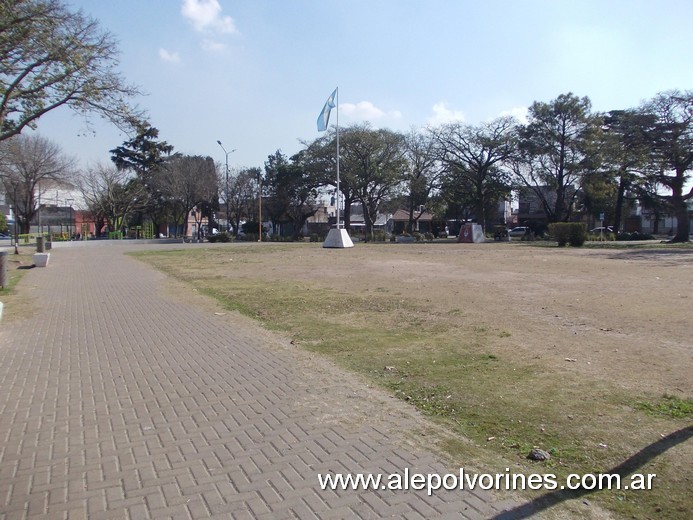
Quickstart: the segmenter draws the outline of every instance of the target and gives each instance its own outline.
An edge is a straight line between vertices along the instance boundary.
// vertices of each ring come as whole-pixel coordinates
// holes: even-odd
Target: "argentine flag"
[[[328,98],[317,120],[317,129],[321,132],[327,130],[328,126],[331,109],[335,107],[335,99],[337,92],[336,88]]]

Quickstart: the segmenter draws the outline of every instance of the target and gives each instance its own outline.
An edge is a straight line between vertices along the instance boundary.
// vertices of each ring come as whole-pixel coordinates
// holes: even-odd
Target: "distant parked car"
[[[607,226],[605,227],[597,227],[590,230],[590,233],[600,234],[601,233],[613,233],[613,227],[611,226]]]
[[[510,229],[507,234],[511,237],[521,237],[529,233],[530,229],[527,227],[519,226],[521,227],[517,227]]]

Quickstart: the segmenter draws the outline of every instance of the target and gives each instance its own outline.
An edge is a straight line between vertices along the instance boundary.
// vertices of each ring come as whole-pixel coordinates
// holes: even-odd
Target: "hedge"
[[[559,247],[563,247],[568,243],[574,247],[579,247],[583,245],[587,238],[587,230],[586,225],[582,223],[567,222],[549,223],[549,233],[558,243]]]

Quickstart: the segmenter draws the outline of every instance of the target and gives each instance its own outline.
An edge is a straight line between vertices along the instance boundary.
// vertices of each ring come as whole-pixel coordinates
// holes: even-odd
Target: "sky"
[[[688,0],[289,0],[64,0],[74,9],[81,9],[119,40],[120,73],[147,94],[136,100],[160,133],[159,137],[184,154],[210,156],[223,165],[226,157],[217,140],[227,149],[230,168],[259,167],[278,149],[290,157],[319,136],[315,122],[329,94],[339,87],[338,114],[340,127],[367,121],[374,127],[406,132],[455,120],[474,125],[510,113],[522,119],[533,101],[548,102],[567,92],[589,97],[595,110],[602,111],[635,107],[663,90],[693,90],[693,39],[690,33],[693,3]],[[110,162],[110,151],[131,137],[95,117],[89,125],[64,107],[39,119],[37,132],[60,145],[66,154],[75,157],[82,168]],[[335,124],[335,110],[329,123]]]

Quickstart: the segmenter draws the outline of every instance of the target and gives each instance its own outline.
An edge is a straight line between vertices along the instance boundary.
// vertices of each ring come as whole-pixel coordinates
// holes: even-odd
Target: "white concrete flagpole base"
[[[348,248],[355,247],[346,229],[333,227],[330,230],[323,244],[323,248]]]

